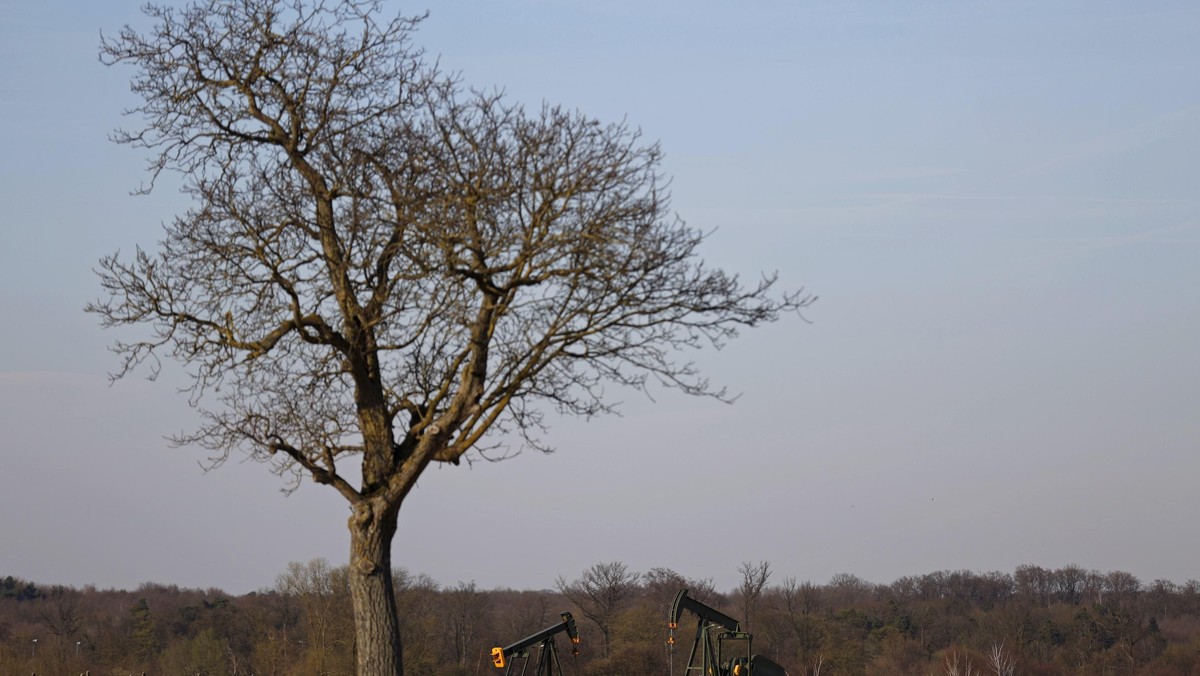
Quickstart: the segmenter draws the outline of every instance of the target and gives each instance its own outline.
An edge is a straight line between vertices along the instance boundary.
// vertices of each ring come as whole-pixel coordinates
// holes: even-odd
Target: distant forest
[[[575,614],[582,638],[578,657],[571,657],[570,641],[556,642],[565,671],[583,676],[683,675],[697,620],[684,615],[670,647],[666,617],[678,590],[738,620],[753,637],[753,649],[784,666],[791,676],[874,675],[1041,675],[1060,674],[1173,676],[1200,675],[1200,582],[1143,581],[1126,572],[1101,573],[1073,565],[1054,570],[1026,564],[1012,573],[943,571],[877,585],[845,573],[823,584],[774,579],[768,562],[744,563],[738,588],[720,593],[709,580],[688,579],[665,567],[638,573],[619,562],[597,564],[573,578],[558,578],[554,590],[482,590],[472,582],[443,587],[427,575],[394,570],[407,674],[460,676],[504,673],[492,666],[490,652],[559,622],[562,610]],[[9,576],[0,578],[0,674],[185,675],[353,675],[354,641],[346,569],[316,560],[290,564],[273,588],[243,595],[149,583],[132,591],[51,586]]]

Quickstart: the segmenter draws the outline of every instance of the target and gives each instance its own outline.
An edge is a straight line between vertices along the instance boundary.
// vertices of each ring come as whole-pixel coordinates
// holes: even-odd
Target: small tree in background
[[[754,626],[752,621],[758,602],[764,591],[771,575],[770,564],[766,561],[761,561],[755,565],[748,561],[742,563],[738,570],[741,580],[736,590],[740,607],[743,627],[750,628]]]
[[[613,623],[617,615],[634,597],[639,591],[640,574],[631,570],[622,562],[597,563],[584,571],[581,577],[569,583],[562,577],[558,578],[556,584],[559,591],[565,596],[590,620],[600,629],[603,640],[603,654],[606,659],[612,656]]]
[[[148,326],[150,336],[114,345],[124,359],[117,378],[148,362],[153,374],[162,356],[184,365],[204,423],[175,441],[210,448],[217,465],[239,448],[297,482],[304,476],[339,491],[352,508],[350,574],[359,674],[401,674],[400,634],[392,585],[391,551],[400,505],[430,462],[458,463],[468,452],[502,458],[504,437],[543,449],[544,410],[587,416],[612,411],[607,384],[641,388],[655,382],[694,395],[724,396],[676,352],[722,342],[812,301],[802,294],[772,296],[773,276],[748,286],[697,257],[702,235],[671,215],[657,145],[643,143],[637,131],[548,106],[531,112],[496,95],[467,93],[425,61],[410,41],[419,18],[381,19],[379,0],[201,0],[182,9],[147,4],[153,26],[146,34],[128,27],[101,42],[104,63],[132,65],[136,128],[118,132],[115,141],[149,151],[151,176],[177,171],[194,206],[167,226],[157,250],[105,257],[99,265],[104,296],[87,307],[107,326]]]

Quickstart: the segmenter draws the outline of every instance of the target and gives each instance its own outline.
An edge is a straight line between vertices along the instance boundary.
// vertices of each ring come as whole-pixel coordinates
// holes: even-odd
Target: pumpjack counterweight
[[[519,674],[524,676],[529,666],[529,649],[536,647],[538,655],[533,676],[563,676],[564,672],[560,663],[554,638],[558,633],[565,633],[571,641],[573,657],[577,656],[580,640],[577,625],[570,611],[559,614],[563,620],[506,647],[496,647],[491,650],[493,663],[496,668],[507,668],[505,675],[511,675],[519,658],[522,665]]]

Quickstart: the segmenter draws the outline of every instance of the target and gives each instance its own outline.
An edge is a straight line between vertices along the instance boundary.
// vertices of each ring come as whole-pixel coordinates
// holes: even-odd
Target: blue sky
[[[777,270],[784,288],[805,287],[822,298],[805,316],[749,333],[721,352],[696,355],[708,374],[743,395],[733,407],[673,394],[623,394],[624,417],[555,424],[552,456],[528,453],[503,463],[431,469],[403,508],[394,561],[447,583],[474,580],[484,587],[544,588],[599,561],[622,560],[638,571],[661,565],[732,588],[740,562],[768,560],[777,576],[822,582],[842,571],[880,582],[941,569],[1010,570],[1023,563],[1130,571],[1144,580],[1200,578],[1200,490],[1200,166],[1200,7],[1187,2],[750,2],[459,1],[434,3],[417,40],[471,85],[500,88],[531,105],[558,103],[606,120],[626,119],[664,147],[676,211],[691,224],[713,232],[703,251],[710,262],[749,276]],[[141,21],[134,2],[0,2],[0,318],[0,573],[56,583],[130,587],[149,580],[241,592],[270,585],[290,560],[346,559],[345,506],[330,490],[309,484],[288,498],[264,466],[238,461],[204,475],[200,450],[168,448],[162,437],[187,426],[192,414],[169,381],[106,383],[112,338],[80,309],[100,292],[91,268],[106,253],[155,243],[161,223],[187,204],[167,186],[148,197],[132,198],[145,158],[105,140],[129,104],[128,71],[97,64],[98,33]],[[388,11],[422,11],[426,6],[389,4]]]

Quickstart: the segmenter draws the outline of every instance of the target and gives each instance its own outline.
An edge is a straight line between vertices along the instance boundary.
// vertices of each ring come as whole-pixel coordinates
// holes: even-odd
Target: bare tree
[[[717,594],[712,578],[688,578],[670,568],[658,567],[649,570],[642,577],[646,599],[665,619],[669,614],[671,605],[677,593],[682,589],[687,589],[689,597],[706,604]]]
[[[975,676],[980,672],[977,672],[969,656],[964,657],[960,656],[957,650],[953,650],[945,656],[944,672],[946,676]]]
[[[444,634],[444,628],[438,621],[437,613],[441,591],[438,583],[426,573],[413,574],[402,568],[393,569],[393,579],[402,640],[406,647],[404,655],[405,666],[410,672],[419,674],[436,673],[440,660],[440,642]]]
[[[748,285],[697,257],[703,235],[672,216],[657,144],[645,144],[636,130],[547,106],[531,112],[494,94],[467,92],[427,63],[410,40],[420,18],[379,19],[382,0],[199,0],[181,9],[149,4],[143,9],[154,25],[144,33],[129,27],[101,41],[102,62],[132,65],[136,128],[116,132],[115,140],[150,153],[151,189],[162,172],[176,172],[195,205],[168,225],[158,249],[102,258],[99,271],[104,295],[87,307],[107,326],[142,326],[149,330],[113,345],[123,359],[117,379],[144,365],[155,375],[163,357],[183,365],[204,423],[174,441],[209,448],[214,466],[238,449],[270,465],[294,487],[304,476],[338,490],[352,508],[350,576],[359,674],[401,674],[401,650],[392,584],[391,550],[401,503],[429,463],[505,457],[507,438],[544,450],[545,409],[583,416],[613,411],[610,384],[643,388],[658,383],[694,395],[725,396],[677,352],[724,343],[739,332],[811,303],[803,293],[772,295],[773,275]]]
[[[320,558],[305,562],[292,562],[288,564],[287,571],[277,577],[276,588],[282,596],[295,598],[304,611],[305,657],[317,673],[326,673],[336,651],[348,642],[346,612],[348,605],[348,574],[345,566],[333,568],[325,559]]]
[[[1013,578],[1017,595],[1041,606],[1048,606],[1052,597],[1053,587],[1053,576],[1052,572],[1035,565],[1021,565],[1016,568]]]
[[[553,609],[551,595],[545,591],[522,591],[504,590],[495,604],[496,608],[496,620],[502,637],[521,637],[531,635],[536,631],[549,625]]]
[[[823,664],[826,635],[817,616],[823,604],[823,591],[821,587],[809,581],[798,583],[794,576],[785,579],[780,589],[780,595],[783,607],[789,621],[796,646],[797,655],[801,663],[806,664],[812,663],[810,673],[819,674]]]
[[[1059,601],[1071,605],[1078,605],[1082,600],[1087,581],[1088,571],[1077,565],[1071,564],[1051,572],[1051,581],[1055,594]]]
[[[1005,650],[1004,643],[993,643],[988,654],[989,666],[992,671],[998,676],[1014,676],[1016,669],[1016,659],[1010,652]]]
[[[560,592],[565,596],[590,620],[601,630],[604,647],[604,657],[611,657],[613,622],[617,614],[634,595],[638,588],[640,575],[621,562],[598,563],[584,571],[580,578],[569,583],[562,577],[558,578],[556,584]]]
[[[478,589],[475,582],[465,583],[460,581],[455,587],[447,588],[443,594],[446,606],[444,610],[446,630],[443,635],[449,646],[448,654],[452,655],[455,665],[464,670],[468,667],[468,660],[477,655],[473,651],[478,649],[478,635],[481,627],[486,621],[486,613],[490,610],[491,598],[487,593]]]
[[[785,579],[781,589],[781,593],[786,610],[791,617],[813,615],[821,606],[821,597],[822,591],[819,586],[809,581],[799,582],[793,576]]]
[[[743,619],[743,626],[752,627],[751,620],[758,602],[765,588],[771,574],[769,562],[761,561],[757,564],[753,564],[747,561],[742,563],[739,568],[739,572],[742,578],[737,590]]]
[[[83,625],[84,615],[80,608],[80,598],[74,589],[58,586],[54,586],[51,590],[38,613],[41,622],[54,638],[52,647],[59,661],[65,661],[70,643],[76,637]]]
[[[1108,602],[1120,605],[1130,604],[1140,593],[1142,588],[1140,580],[1130,573],[1123,571],[1111,571],[1105,575],[1105,588]]]

